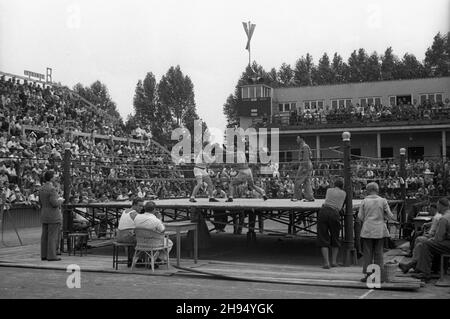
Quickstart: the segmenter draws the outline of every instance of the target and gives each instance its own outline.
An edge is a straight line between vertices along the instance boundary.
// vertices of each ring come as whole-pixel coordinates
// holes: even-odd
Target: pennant
[[[251,24],[250,20],[248,23],[242,22],[243,26],[247,36],[248,41],[245,49],[248,50],[250,49],[250,43],[254,30],[256,26],[255,24]]]

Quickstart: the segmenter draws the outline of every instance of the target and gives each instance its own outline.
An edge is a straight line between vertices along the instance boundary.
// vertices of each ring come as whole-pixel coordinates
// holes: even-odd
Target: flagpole
[[[248,49],[249,53],[249,66],[251,69],[251,48],[249,43],[249,51]]]

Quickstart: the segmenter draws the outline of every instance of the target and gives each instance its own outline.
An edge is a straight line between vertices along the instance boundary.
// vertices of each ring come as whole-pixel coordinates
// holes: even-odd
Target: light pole
[[[63,231],[72,231],[73,222],[72,220],[70,211],[65,207],[69,202],[70,198],[70,192],[71,176],[70,172],[71,160],[71,143],[67,142],[64,145],[63,171],[63,190],[64,194],[63,196],[65,200],[63,208]]]
[[[344,217],[344,243],[345,257],[344,266],[351,266],[351,253],[354,249],[354,233],[353,231],[354,227],[353,208],[352,204],[353,194],[351,177],[350,156],[351,156],[350,151],[351,144],[350,143],[351,134],[348,132],[343,132],[342,135],[343,146],[344,182],[344,189],[346,193],[346,207]]]
[[[405,208],[406,202],[406,172],[405,161],[406,149],[404,148],[400,148],[400,183],[401,199],[403,202],[402,208],[400,212],[400,221],[401,227],[400,229],[401,231],[400,235],[402,238],[403,234],[403,226],[406,220],[406,212]]]

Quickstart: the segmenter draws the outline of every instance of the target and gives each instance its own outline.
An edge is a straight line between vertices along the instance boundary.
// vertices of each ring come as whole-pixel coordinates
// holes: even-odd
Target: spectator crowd
[[[70,149],[72,163],[70,171],[72,179],[70,199],[72,203],[99,201],[126,200],[136,196],[147,199],[162,198],[188,197],[195,182],[190,165],[174,165],[171,160],[170,153],[163,147],[150,139],[144,130],[140,129],[127,133],[123,125],[99,109],[94,108],[68,89],[60,86],[42,86],[34,82],[21,81],[1,76],[0,81],[0,189],[2,201],[11,204],[22,203],[35,206],[38,201],[37,195],[42,182],[43,171],[54,169],[58,176],[62,177],[62,165],[65,149]],[[449,162],[443,163],[441,159],[407,161],[406,167],[407,177],[405,181],[408,197],[437,196],[449,195],[450,185]],[[373,180],[380,184],[380,195],[390,199],[400,198],[400,181],[398,161],[391,160],[357,160],[352,162],[354,198],[362,198],[365,185]],[[262,175],[258,167],[254,167],[255,183],[264,189],[270,198],[291,198],[293,193],[296,167],[288,163],[282,163],[272,175]],[[337,161],[321,161],[315,163],[312,184],[314,192],[318,198],[323,197],[336,176],[342,176],[342,165]],[[336,114],[346,114],[351,117],[372,119],[373,115],[381,119],[385,115],[397,118],[405,115],[410,110],[397,108],[358,107],[335,110],[325,116],[327,121]],[[209,170],[218,190],[228,191],[229,180],[236,173],[232,168],[213,167]],[[432,115],[434,105],[424,105],[413,112],[419,117],[430,111]],[[241,197],[255,197],[244,184],[238,188],[237,195]],[[130,141],[131,134],[141,139]],[[450,108],[447,103],[439,108]],[[315,121],[317,115],[311,115]]]
[[[378,122],[418,121],[450,119],[450,102],[447,98],[445,102],[426,100],[419,104],[415,101],[411,104],[392,105],[370,104],[364,105],[356,104],[356,106],[350,104],[331,107],[320,107],[313,109],[307,109],[303,111],[292,110],[290,114],[289,121],[289,125],[300,125],[302,126],[324,124],[349,124],[360,123],[364,124]]]

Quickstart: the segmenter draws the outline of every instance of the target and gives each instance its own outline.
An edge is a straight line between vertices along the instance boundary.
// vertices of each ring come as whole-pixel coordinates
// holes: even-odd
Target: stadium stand
[[[164,198],[187,197],[192,188],[192,179],[189,175],[190,167],[180,168],[172,164],[169,151],[151,139],[143,132],[127,132],[120,122],[67,88],[62,86],[41,84],[2,75],[0,79],[0,173],[1,195],[8,204],[22,203],[37,205],[37,191],[41,184],[42,173],[49,168],[60,173],[64,144],[69,142],[72,155],[72,182],[71,203],[96,201],[125,200],[135,196],[146,198]],[[450,114],[449,102],[436,104],[428,102],[422,105],[406,108],[375,106],[340,108],[327,113],[322,110],[317,112],[291,116],[291,122],[300,125],[309,125],[403,120],[407,111],[417,120],[448,118]],[[406,185],[408,198],[419,198],[450,195],[449,161],[443,163],[441,159],[426,159],[407,162],[407,176]],[[354,198],[362,198],[365,185],[371,181],[378,181],[381,195],[393,200],[400,196],[400,179],[398,171],[398,159],[370,159],[358,158],[352,161],[353,168]],[[271,198],[288,198],[292,196],[296,168],[290,163],[280,163],[279,175],[270,176],[263,175],[255,168],[256,183],[265,189]],[[312,182],[313,188],[318,197],[324,196],[327,188],[333,181],[333,177],[340,174],[339,162],[327,161],[315,161]],[[211,172],[217,183],[227,190],[227,179],[218,176],[222,169],[214,168]],[[238,190],[238,195],[245,197],[255,196],[243,185]],[[226,167],[224,176],[230,176],[231,170]]]

